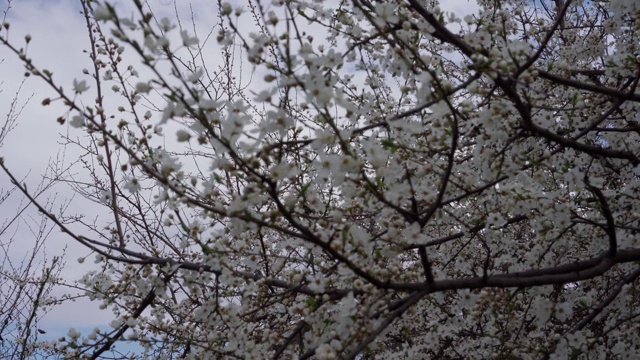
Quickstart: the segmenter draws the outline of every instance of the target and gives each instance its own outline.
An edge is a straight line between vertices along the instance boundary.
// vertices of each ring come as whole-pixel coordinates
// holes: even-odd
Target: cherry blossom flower
[[[86,82],[86,80],[77,81],[75,78],[73,81],[73,87],[74,91],[76,94],[80,94],[84,92],[89,89],[89,87]]]

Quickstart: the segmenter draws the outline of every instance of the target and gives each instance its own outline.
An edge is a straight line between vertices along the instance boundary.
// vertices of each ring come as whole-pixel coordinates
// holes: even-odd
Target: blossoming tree
[[[87,52],[94,66],[73,80],[54,78],[8,34],[9,23],[0,34],[0,42],[22,59],[28,75],[39,77],[59,94],[41,103],[63,102],[67,109],[56,121],[71,127],[78,140],[67,140],[84,151],[77,175],[59,174],[81,195],[105,208],[104,223],[94,224],[48,210],[1,165],[28,199],[76,243],[93,251],[102,270],[87,272],[82,281],[89,297],[114,312],[113,331],[75,332],[46,348],[53,354],[91,358],[123,354],[118,342],[136,342],[135,356],[153,358],[353,358],[514,359],[537,358],[629,358],[640,351],[640,116],[640,5],[630,0],[478,1],[479,11],[462,19],[431,1],[276,1],[219,2],[210,13],[219,19],[210,34],[197,33],[178,19],[160,18],[146,2],[134,0],[128,10],[108,2],[80,0],[87,28]]]

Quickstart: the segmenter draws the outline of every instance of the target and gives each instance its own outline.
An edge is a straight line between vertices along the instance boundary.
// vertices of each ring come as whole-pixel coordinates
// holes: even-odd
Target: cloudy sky
[[[6,20],[10,23],[9,40],[16,45],[25,46],[24,38],[28,33],[32,39],[27,48],[27,54],[39,68],[48,69],[58,83],[70,90],[73,79],[82,79],[82,68],[89,68],[90,62],[83,50],[88,49],[88,39],[78,0],[0,0],[0,19],[6,14]],[[41,100],[54,95],[43,82],[30,76],[26,81],[18,97],[19,104],[27,103],[19,119],[18,125],[6,139],[0,148],[0,156],[4,158],[6,165],[20,178],[24,178],[30,188],[35,188],[51,162],[70,162],[76,156],[75,149],[64,150],[60,145],[62,135],[78,136],[56,122],[57,117],[64,114],[64,109],[55,103],[47,107],[40,106]],[[53,338],[66,334],[68,327],[85,330],[98,326],[106,326],[111,320],[110,313],[98,311],[97,305],[79,299],[76,303],[68,303],[49,313],[40,325]],[[158,17],[166,16],[175,18],[177,12],[183,22],[190,23],[193,18],[199,32],[204,35],[214,27],[217,1],[207,0],[190,1],[186,0],[147,0]],[[3,121],[15,94],[24,79],[24,68],[15,56],[4,47],[0,47],[0,115]],[[79,265],[75,259],[88,255],[87,251],[71,242],[64,234],[54,230],[48,238],[46,245],[46,258],[58,255],[66,248],[66,265],[63,275],[70,280],[78,279],[87,269],[87,263]],[[23,223],[17,230],[11,252],[12,257],[19,258],[33,246],[33,236]],[[475,0],[445,0],[443,6],[446,11],[454,11],[460,18],[477,10]],[[100,217],[99,213],[91,214],[91,209],[75,197],[69,210]],[[48,195],[57,195],[58,199],[69,199],[73,196],[68,187],[55,187]],[[14,197],[8,202],[0,206],[0,215],[14,212],[18,198]],[[126,14],[128,0],[117,0],[111,2]],[[10,185],[5,173],[0,173],[0,188],[5,189]],[[239,4],[244,0],[230,1]],[[3,29],[2,36],[6,37],[7,33]],[[66,289],[58,289],[59,294]]]

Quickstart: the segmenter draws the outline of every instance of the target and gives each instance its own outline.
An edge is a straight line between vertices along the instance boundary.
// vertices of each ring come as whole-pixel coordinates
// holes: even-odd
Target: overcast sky
[[[11,0],[0,0],[0,19],[10,3],[7,20],[11,25],[8,38],[15,44],[24,44],[24,35],[30,34],[32,39],[28,47],[28,55],[38,67],[50,70],[58,83],[70,90],[73,79],[82,78],[82,68],[89,68],[90,62],[83,50],[88,49],[88,39],[78,0]],[[76,155],[71,148],[64,155],[61,151],[59,134],[66,134],[68,127],[57,124],[56,118],[65,112],[57,104],[47,107],[40,106],[41,100],[54,95],[44,83],[32,77],[25,84],[18,99],[23,102],[33,95],[19,119],[19,123],[0,148],[0,156],[4,157],[6,165],[19,177],[27,176],[26,181],[30,188],[35,188],[50,162],[65,155],[67,162]],[[40,325],[53,338],[66,334],[68,327],[84,330],[107,325],[112,318],[109,312],[99,312],[96,305],[83,301],[66,304],[48,314]],[[189,21],[192,13],[199,29],[204,33],[214,25],[216,12],[214,7],[217,1],[209,0],[188,1],[180,0],[175,4],[172,0],[148,0],[159,16],[172,16],[176,8],[185,21]],[[4,48],[0,48],[0,92],[0,115],[4,118],[14,94],[24,78],[24,69],[16,57]],[[62,249],[66,247],[67,263],[64,271],[65,277],[71,280],[76,279],[87,269],[87,264],[79,265],[75,259],[89,254],[87,250],[77,246],[66,236],[54,230],[47,241],[47,258],[60,254]],[[474,0],[444,0],[443,9],[455,12],[460,17],[476,11],[477,7]],[[21,238],[20,243],[13,246],[14,256],[18,257],[30,248],[32,236],[23,225],[18,231],[16,238]],[[71,210],[91,214],[90,208],[82,208],[82,200],[75,199]],[[73,196],[67,187],[56,187],[59,200]],[[0,215],[11,213],[13,202],[0,206]],[[0,188],[7,188],[9,182],[4,174],[0,174]],[[113,1],[119,9],[124,9],[128,0]],[[4,30],[1,36],[7,36]],[[239,0],[230,2],[243,3]]]

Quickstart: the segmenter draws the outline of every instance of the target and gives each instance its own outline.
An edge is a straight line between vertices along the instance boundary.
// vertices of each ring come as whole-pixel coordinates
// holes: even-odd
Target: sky
[[[88,68],[91,64],[84,50],[88,48],[88,39],[78,0],[0,0],[0,19],[8,8],[7,20],[10,24],[9,39],[16,44],[24,44],[24,38],[28,33],[32,38],[27,48],[27,53],[38,67],[49,69],[59,84],[70,90],[73,79],[81,79],[83,68]],[[8,168],[25,181],[30,189],[35,188],[51,162],[68,163],[78,156],[77,150],[72,148],[63,149],[60,145],[61,136],[78,136],[78,132],[69,132],[69,128],[58,124],[55,119],[64,113],[64,109],[56,103],[46,107],[39,105],[44,98],[54,97],[52,92],[41,80],[30,77],[26,81],[18,97],[19,104],[27,102],[16,127],[0,147],[0,154]],[[39,327],[45,330],[52,339],[66,334],[69,327],[84,330],[105,326],[113,319],[109,311],[99,311],[97,305],[84,300],[63,304],[46,315]],[[215,23],[215,1],[209,0],[188,1],[180,0],[175,3],[171,0],[149,0],[157,15],[175,17],[176,9],[183,21],[189,22],[192,14],[200,34],[206,34]],[[75,259],[88,255],[88,251],[72,242],[66,235],[54,229],[46,241],[46,258],[63,254],[67,262],[62,275],[71,282],[86,272],[91,262],[80,264]],[[15,93],[24,79],[24,68],[14,54],[10,54],[6,48],[0,46],[0,116],[4,119]],[[108,215],[95,211],[65,186],[55,186],[47,195],[57,195],[58,201],[73,199],[69,210],[81,212],[89,217],[101,218]],[[20,258],[33,247],[33,237],[24,223],[18,226],[15,238],[21,240],[13,244],[10,256]],[[453,11],[460,17],[478,10],[474,0],[445,0],[441,7],[446,11]],[[7,203],[0,205],[0,217],[15,210],[18,197],[14,197]],[[0,189],[7,189],[10,183],[4,173],[0,173]],[[119,10],[126,9],[127,0],[111,1]],[[31,207],[26,214],[34,216],[36,212]],[[57,289],[58,294],[67,289]]]

